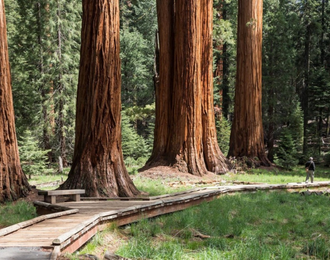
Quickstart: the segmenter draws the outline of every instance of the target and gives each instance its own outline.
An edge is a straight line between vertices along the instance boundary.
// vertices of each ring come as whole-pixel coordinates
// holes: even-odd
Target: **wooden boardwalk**
[[[56,259],[61,254],[67,252],[71,253],[77,250],[99,231],[103,230],[111,223],[115,223],[119,226],[131,223],[143,218],[148,218],[177,211],[215,199],[224,194],[235,192],[249,192],[258,190],[297,189],[316,188],[330,186],[330,181],[328,182],[316,182],[312,184],[296,183],[270,185],[266,184],[221,186],[201,188],[169,195],[143,198],[107,198],[109,200],[93,198],[86,198],[82,201],[57,203],[56,205],[52,205],[42,202],[35,202],[37,207],[62,208],[61,212],[44,215],[33,220],[20,223],[4,229],[0,229],[0,260]]]

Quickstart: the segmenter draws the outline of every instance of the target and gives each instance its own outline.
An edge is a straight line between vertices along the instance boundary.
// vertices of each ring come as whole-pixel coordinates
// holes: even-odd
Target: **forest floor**
[[[168,179],[174,179],[183,181],[200,180],[215,180],[219,179],[219,175],[216,175],[212,173],[210,173],[201,177],[200,176],[196,176],[188,173],[182,172],[174,168],[166,166],[156,166],[158,167],[154,167],[141,171],[138,175],[142,177],[146,177],[152,179],[161,179],[159,178]]]

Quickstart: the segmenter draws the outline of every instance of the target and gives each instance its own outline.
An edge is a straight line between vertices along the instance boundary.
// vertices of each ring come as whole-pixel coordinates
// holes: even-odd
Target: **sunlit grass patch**
[[[118,250],[117,254],[127,258],[150,259],[286,259],[315,257],[319,259],[329,259],[329,246],[326,242],[330,237],[330,217],[326,213],[330,204],[328,196],[304,196],[282,192],[259,192],[249,194],[239,194],[231,196],[224,196],[217,200],[179,212],[149,220],[145,220],[130,226],[130,232],[126,233],[130,238],[129,242]]]
[[[190,189],[192,188],[188,186],[176,187],[171,187],[167,185],[167,181],[168,180],[143,178],[143,177],[138,176],[134,178],[134,183],[139,190],[148,193],[149,196],[154,196],[166,194],[169,194],[186,190]]]

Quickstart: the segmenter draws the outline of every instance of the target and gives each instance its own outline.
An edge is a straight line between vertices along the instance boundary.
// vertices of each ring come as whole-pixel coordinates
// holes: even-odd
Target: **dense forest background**
[[[82,9],[80,0],[49,0],[31,1],[5,0],[8,36],[16,126],[22,166],[26,174],[30,172],[47,171],[49,162],[56,163],[60,160],[64,167],[70,164],[73,152],[76,92],[78,81]],[[303,163],[310,155],[315,158],[316,163],[330,164],[330,154],[327,148],[330,144],[330,107],[330,6],[328,0],[264,0],[263,35],[263,119],[265,142],[268,157],[270,161],[289,169],[298,163]],[[121,20],[122,106],[122,145],[126,166],[143,165],[150,156],[153,143],[153,132],[155,117],[155,92],[154,87],[157,25],[156,0],[120,0]],[[233,117],[236,62],[237,0],[214,0],[214,102],[219,146],[224,154],[228,153],[231,124]]]

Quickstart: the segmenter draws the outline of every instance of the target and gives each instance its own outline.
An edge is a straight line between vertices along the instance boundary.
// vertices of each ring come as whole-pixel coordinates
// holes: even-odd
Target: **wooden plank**
[[[86,190],[82,189],[73,189],[71,190],[50,190],[46,191],[44,190],[38,191],[38,195],[44,195],[44,201],[45,201],[51,204],[56,204],[56,196],[68,195],[75,201],[80,201],[80,194],[84,194]]]
[[[47,190],[49,191],[44,190],[38,191],[38,194],[41,195],[56,195],[54,196],[62,195],[66,195],[81,194],[85,194],[85,190],[83,189],[73,189],[71,190]]]
[[[80,236],[73,242],[69,244],[64,248],[62,249],[61,253],[73,253],[77,250],[82,246],[98,232],[98,230],[97,226],[95,226],[87,232]]]
[[[44,208],[50,211],[57,211],[55,212],[62,211],[71,210],[71,208],[66,206],[60,205],[55,205],[44,202],[38,201],[34,201],[33,203],[35,207],[39,207]]]
[[[53,240],[53,245],[61,245],[62,248],[62,243],[69,239],[72,236],[82,230],[86,228],[86,226],[92,225],[96,225],[99,221],[99,215],[95,215],[97,216],[94,216],[90,219],[82,223],[77,225],[72,229]]]
[[[80,211],[77,209],[71,209],[73,210],[61,211],[63,212],[54,213],[37,217],[30,220],[19,223],[0,230],[0,237],[3,236],[7,235],[18,230],[35,224],[39,222],[43,221],[47,219],[54,218],[71,214],[74,214]]]

